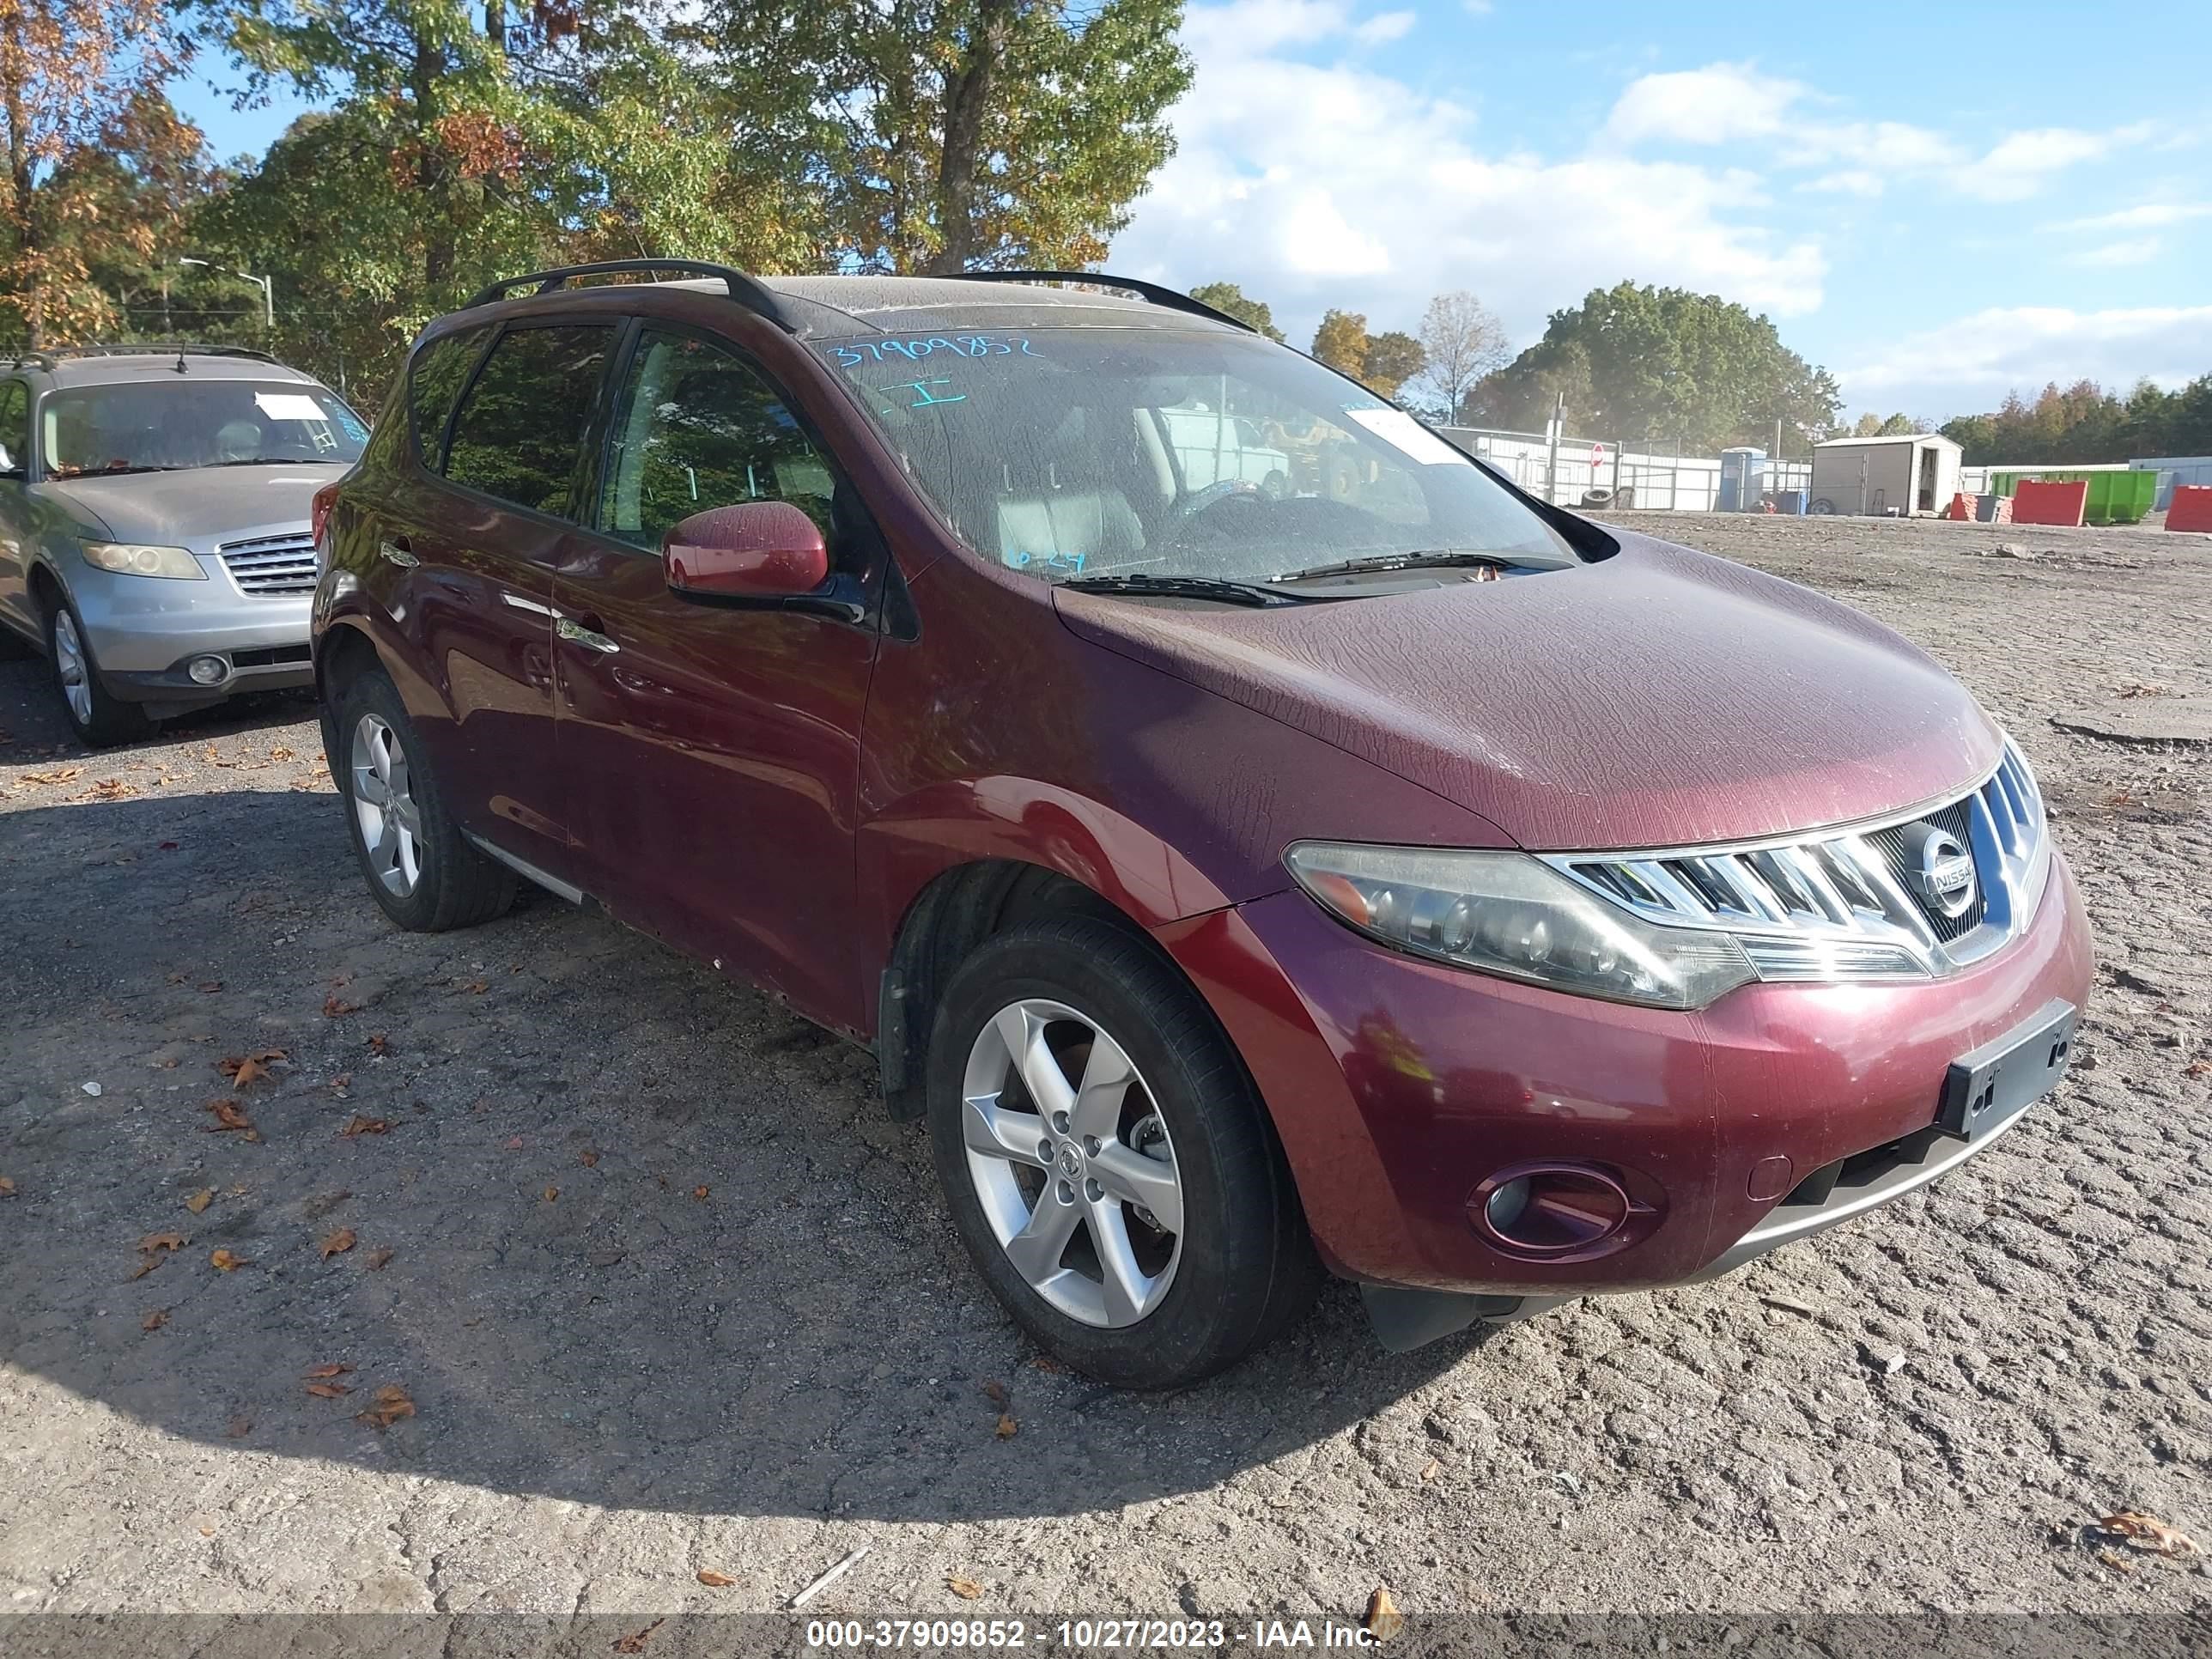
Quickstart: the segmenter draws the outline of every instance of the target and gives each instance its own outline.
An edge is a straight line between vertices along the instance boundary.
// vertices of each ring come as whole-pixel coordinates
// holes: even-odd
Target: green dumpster
[[[2138,523],[2154,507],[2158,473],[2146,470],[2070,470],[2055,468],[2009,470],[1990,474],[1990,490],[1999,495],[2011,497],[2022,478],[2056,483],[2086,482],[2088,486],[2084,512],[2084,523],[2103,526]]]

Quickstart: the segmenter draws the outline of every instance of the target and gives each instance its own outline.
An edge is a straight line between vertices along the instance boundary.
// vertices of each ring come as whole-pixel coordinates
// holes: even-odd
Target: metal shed
[[[1909,434],[1888,436],[1836,438],[1814,446],[1809,506],[1813,512],[1846,514],[1913,516],[1942,513],[1959,488],[1961,446],[1938,434]]]

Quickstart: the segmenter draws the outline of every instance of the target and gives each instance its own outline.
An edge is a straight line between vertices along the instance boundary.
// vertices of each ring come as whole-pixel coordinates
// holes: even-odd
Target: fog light
[[[1559,1164],[1522,1164],[1499,1171],[1479,1186],[1468,1204],[1470,1217],[1479,1231],[1505,1249],[1522,1255],[1547,1258],[1563,1257],[1596,1249],[1621,1231],[1637,1207],[1619,1179],[1595,1165]]]
[[[223,657],[214,655],[203,655],[191,659],[187,665],[187,675],[197,684],[211,686],[222,683],[229,674],[229,665]]]

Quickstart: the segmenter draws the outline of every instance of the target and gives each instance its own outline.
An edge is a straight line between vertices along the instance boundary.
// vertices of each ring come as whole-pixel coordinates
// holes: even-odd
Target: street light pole
[[[176,263],[185,265],[198,266],[233,276],[255,284],[263,294],[264,304],[264,327],[274,331],[273,277],[267,276],[257,276],[194,257],[179,256]]]

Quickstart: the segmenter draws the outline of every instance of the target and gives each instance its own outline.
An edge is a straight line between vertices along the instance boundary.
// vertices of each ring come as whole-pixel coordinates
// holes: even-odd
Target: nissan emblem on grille
[[[1951,833],[1931,822],[1906,826],[1903,835],[1906,878],[1918,897],[1937,914],[1949,919],[1963,915],[1974,902],[1977,893],[1977,877],[1972,855]]]

